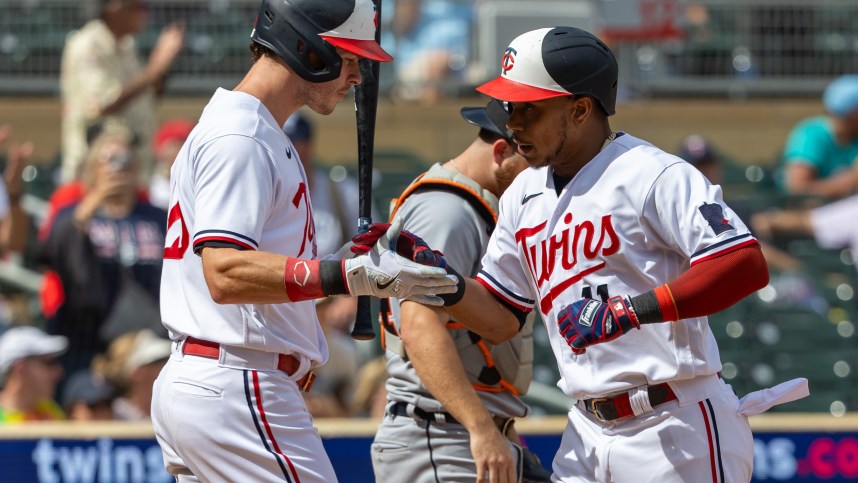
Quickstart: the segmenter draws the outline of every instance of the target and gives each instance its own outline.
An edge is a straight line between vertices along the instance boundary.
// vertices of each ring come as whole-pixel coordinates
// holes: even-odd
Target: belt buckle
[[[602,422],[608,422],[611,420],[606,419],[601,413],[601,412],[597,406],[597,404],[609,402],[611,398],[600,397],[602,398],[594,398],[589,401],[590,409],[592,413],[596,418],[598,420]]]

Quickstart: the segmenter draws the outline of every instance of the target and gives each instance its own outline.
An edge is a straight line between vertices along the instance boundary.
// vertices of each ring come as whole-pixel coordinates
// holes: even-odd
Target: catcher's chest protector
[[[507,390],[516,395],[525,394],[532,378],[533,350],[532,334],[534,318],[532,313],[527,322],[518,335],[505,343],[493,346],[455,321],[448,321],[447,327],[459,353],[466,372],[473,387],[478,391],[499,392]],[[459,173],[453,172],[436,165],[413,181],[399,197],[391,200],[391,220],[407,197],[415,193],[431,190],[449,191],[466,200],[485,221],[490,230],[494,229],[497,220],[498,198],[471,179]],[[407,360],[404,347],[399,337],[394,317],[398,317],[398,311],[391,311],[389,302],[383,299],[381,307],[382,345],[398,353]]]

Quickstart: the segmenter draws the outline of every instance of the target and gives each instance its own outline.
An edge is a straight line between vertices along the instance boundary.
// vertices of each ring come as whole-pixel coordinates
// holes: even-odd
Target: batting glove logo
[[[583,354],[588,346],[601,343],[607,342],[621,336],[633,328],[641,328],[629,307],[630,303],[628,297],[613,297],[606,303],[591,299],[582,299],[560,310],[557,322],[559,331],[575,354]]]

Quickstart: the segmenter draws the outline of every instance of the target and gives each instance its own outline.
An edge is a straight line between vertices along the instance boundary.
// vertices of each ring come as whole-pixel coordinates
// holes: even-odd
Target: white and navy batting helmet
[[[305,80],[312,82],[325,82],[338,78],[341,67],[341,59],[336,50],[336,46],[364,58],[382,62],[392,61],[392,57],[382,49],[375,38],[379,20],[373,0],[263,0],[251,36],[252,41],[268,48],[280,56],[292,70]],[[311,59],[311,52],[317,58]]]
[[[608,115],[614,115],[617,90],[618,66],[614,55],[605,44],[589,32],[571,27],[556,27],[534,30],[521,35],[513,40],[502,57],[500,76],[478,87],[478,91],[500,100],[511,102],[528,102],[562,96],[579,95],[591,96],[597,100]]]

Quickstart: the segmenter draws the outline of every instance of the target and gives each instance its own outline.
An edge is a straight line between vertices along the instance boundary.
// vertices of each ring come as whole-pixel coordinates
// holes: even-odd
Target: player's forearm
[[[445,326],[448,315],[442,310],[407,301],[401,304],[402,314],[400,334],[410,360],[422,382],[433,396],[460,422],[472,433],[477,433],[496,430],[491,416],[485,408],[469,381],[455,346]]]
[[[497,344],[507,341],[513,337],[519,332],[521,325],[516,317],[511,313],[509,309],[497,300],[488,289],[474,279],[465,278],[466,286],[462,300],[451,306],[446,307],[447,312],[470,330],[478,334],[490,343]]]
[[[206,282],[213,300],[220,304],[251,303],[261,304],[290,302],[320,298],[335,294],[346,293],[345,287],[339,262],[327,262],[331,267],[318,260],[307,260],[259,251],[241,250],[230,248],[204,248],[201,254]],[[340,287],[332,287],[330,280],[339,276]],[[325,270],[336,270],[331,276],[325,276]]]

